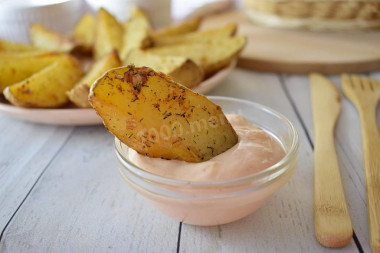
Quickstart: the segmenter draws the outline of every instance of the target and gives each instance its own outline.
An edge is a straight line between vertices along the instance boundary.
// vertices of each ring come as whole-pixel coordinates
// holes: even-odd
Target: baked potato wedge
[[[132,50],[128,55],[124,62],[123,60],[124,65],[128,65],[133,64],[137,67],[142,67],[144,66],[149,67],[158,72],[162,72],[170,76],[177,82],[189,88],[192,88],[198,85],[204,78],[204,73],[202,68],[196,64],[191,60],[187,58],[179,56],[161,56],[147,53],[141,50]]]
[[[49,50],[59,52],[70,52],[80,46],[74,39],[66,35],[57,33],[50,30],[44,26],[40,24],[33,24],[30,28],[29,32],[30,36],[30,40],[35,47],[40,48],[44,50]]]
[[[195,93],[172,80],[169,76],[155,71],[147,67],[137,68],[132,65],[109,70],[105,75],[97,80],[91,88],[89,97],[89,101],[92,106],[102,118],[104,123],[108,130],[124,143],[141,154],[147,155],[151,157],[182,160],[189,162],[200,162],[205,161],[225,151],[237,143],[237,135],[223,113],[220,107],[209,100],[205,96]]]
[[[182,22],[178,24],[173,25],[157,30],[153,32],[152,37],[155,39],[162,37],[169,36],[181,35],[184,34],[198,30],[202,20],[199,16],[195,18],[189,19]]]
[[[0,59],[5,59],[22,58],[35,57],[42,56],[48,54],[55,54],[59,53],[59,52],[43,50],[41,49],[37,49],[39,50],[27,51],[22,51],[18,52],[10,51],[0,51]]]
[[[19,43],[5,40],[0,40],[0,52],[21,52],[38,50],[39,49],[35,47],[30,44]]]
[[[82,83],[78,82],[71,90],[66,92],[66,94],[70,101],[78,107],[81,108],[89,108],[91,107],[88,101],[88,97],[90,88],[86,83]]]
[[[151,45],[151,37],[150,39],[151,26],[150,22],[146,14],[139,8],[135,8],[131,14],[131,19],[125,23],[124,27],[123,44],[120,54],[121,59],[125,59],[131,50],[136,49],[140,49],[145,48]]]
[[[143,17],[150,25],[149,17],[147,13],[141,8],[137,6],[136,6],[131,10],[130,14],[130,18],[132,19],[138,17]]]
[[[234,36],[237,30],[237,24],[228,24],[219,28],[202,31],[187,33],[187,34],[171,36],[167,36],[155,38],[153,42],[154,46],[164,46],[185,43],[200,43],[212,40],[218,40],[229,37]]]
[[[116,51],[112,51],[112,52],[105,56],[101,59],[95,62],[87,73],[83,77],[71,90],[66,93],[70,101],[74,103],[77,107],[87,108],[91,107],[88,101],[89,90],[91,85],[93,84],[95,80],[101,76],[108,70],[112,68],[120,67],[122,64]]]
[[[189,43],[152,48],[147,50],[147,52],[163,56],[180,56],[192,59],[192,60],[203,68],[206,76],[210,76],[216,72],[220,69],[226,66],[242,51],[246,44],[246,36],[236,36],[238,37],[225,38],[215,41],[216,40],[207,41],[200,43]]]
[[[47,67],[20,82],[7,87],[4,90],[4,95],[7,100],[14,105],[23,107],[44,108],[58,107],[68,102],[68,99],[65,93],[66,91],[71,89],[80,78],[82,74],[79,62],[73,57],[69,55],[65,55]]]
[[[92,48],[94,44],[95,34],[95,17],[87,13],[81,17],[81,18],[74,27],[73,36],[75,40],[81,42],[87,50],[91,49]]]
[[[0,58],[0,94],[2,94],[4,89],[8,86],[14,84],[23,80],[29,77],[35,73],[50,65],[59,58],[63,57],[62,54],[56,53],[50,53],[38,55],[34,57],[16,57]]]
[[[122,45],[122,39],[124,30],[122,25],[118,22],[116,18],[103,8],[100,8],[97,13],[95,27],[95,38],[94,51],[95,59],[99,59],[106,55],[114,50],[118,50],[120,52]]]

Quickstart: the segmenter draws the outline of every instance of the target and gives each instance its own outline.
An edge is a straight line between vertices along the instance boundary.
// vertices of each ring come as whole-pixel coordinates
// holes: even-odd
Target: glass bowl
[[[224,114],[239,114],[243,116],[250,122],[260,127],[281,143],[286,155],[277,163],[259,172],[244,177],[221,181],[205,181],[199,182],[178,180],[162,177],[148,172],[140,168],[130,161],[128,156],[129,148],[115,137],[115,149],[120,165],[119,171],[124,180],[133,188],[153,204],[159,210],[170,217],[188,224],[205,226],[225,224],[242,218],[252,213],[264,204],[268,198],[287,182],[293,174],[296,165],[299,145],[298,134],[289,120],[279,113],[269,108],[256,103],[238,99],[224,97],[210,96],[209,99],[222,107]]]

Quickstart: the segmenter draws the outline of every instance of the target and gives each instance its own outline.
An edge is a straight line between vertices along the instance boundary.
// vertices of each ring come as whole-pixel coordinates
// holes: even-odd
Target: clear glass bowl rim
[[[133,163],[123,156],[119,148],[121,141],[115,137],[114,147],[119,161],[120,161],[124,168],[129,170],[132,173],[140,178],[162,184],[178,185],[181,186],[188,185],[202,187],[208,186],[233,185],[241,184],[249,182],[255,184],[253,183],[263,184],[283,174],[292,167],[286,165],[292,162],[297,156],[299,145],[299,139],[297,131],[289,120],[282,114],[266,106],[257,103],[242,99],[220,96],[206,96],[213,101],[218,100],[226,100],[234,102],[244,103],[257,108],[281,119],[286,124],[290,131],[292,136],[291,143],[289,150],[283,158],[279,162],[257,173],[242,177],[229,180],[213,181],[205,181],[199,182],[193,181],[177,180],[159,176],[144,170]]]

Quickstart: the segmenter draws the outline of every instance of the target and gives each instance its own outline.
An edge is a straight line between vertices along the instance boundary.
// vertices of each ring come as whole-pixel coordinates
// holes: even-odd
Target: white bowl
[[[62,33],[67,33],[71,31],[83,12],[83,5],[81,0],[3,0],[0,5],[0,39],[4,39],[21,42],[29,42],[29,27],[34,23],[40,23],[53,30]]]

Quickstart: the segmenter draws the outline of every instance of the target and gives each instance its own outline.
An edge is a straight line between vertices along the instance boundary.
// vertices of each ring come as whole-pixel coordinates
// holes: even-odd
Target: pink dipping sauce
[[[131,149],[129,153],[129,159],[141,168],[151,173],[167,178],[188,181],[194,181],[198,182],[205,181],[217,181],[234,179],[250,175],[261,171],[275,164],[286,155],[280,143],[260,128],[246,121],[243,116],[235,114],[227,115],[229,121],[237,133],[239,140],[237,144],[223,153],[207,161],[199,163],[192,163],[176,160],[168,160],[157,158],[152,158],[142,155]]]

